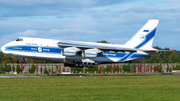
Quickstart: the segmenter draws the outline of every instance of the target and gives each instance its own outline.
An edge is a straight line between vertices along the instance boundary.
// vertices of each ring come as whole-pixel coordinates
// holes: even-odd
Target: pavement
[[[62,74],[64,75],[60,74],[62,75],[58,75],[44,76],[14,76],[16,75],[12,76],[0,76],[0,78],[4,78],[19,77],[96,77],[111,76],[161,76],[176,75],[180,75],[180,74],[131,74],[133,75],[129,74],[125,75],[126,74],[122,74],[116,75],[118,74],[114,75],[107,75],[109,74],[101,75],[89,75],[81,74],[83,75],[79,74]]]

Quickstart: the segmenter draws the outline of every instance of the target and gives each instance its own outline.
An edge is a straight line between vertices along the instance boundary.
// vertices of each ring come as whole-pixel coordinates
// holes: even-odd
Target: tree
[[[171,56],[170,57],[170,63],[173,63],[180,62],[179,56],[178,52],[172,52]]]
[[[166,63],[170,61],[169,59],[170,59],[171,52],[169,51],[161,51],[161,53],[159,52],[162,60],[163,60],[164,63]],[[171,50],[169,48],[165,47],[165,48],[161,50]]]
[[[48,72],[50,75],[51,70],[49,67]]]
[[[30,69],[29,67],[29,73],[34,73],[36,68],[36,67],[33,63]]]
[[[44,73],[47,74],[48,73],[47,68],[45,65]]]
[[[53,74],[53,66],[51,69],[51,73]]]
[[[17,65],[16,70],[18,74],[21,72],[22,72],[22,68],[21,70],[20,65]]]
[[[115,66],[113,64],[113,73],[115,73]]]
[[[79,74],[79,73],[81,70],[82,69],[78,67],[76,70],[77,70],[77,74]],[[91,68],[88,68],[88,72],[91,72],[90,69]]]
[[[3,72],[10,72],[11,70],[11,66],[6,64],[0,66],[0,71]]]
[[[134,62],[134,65],[133,70],[134,68],[133,72],[136,73],[136,66]]]
[[[150,56],[150,57],[147,61],[147,63],[157,63],[161,62],[161,58],[159,53],[157,53]]]
[[[127,68],[127,72],[131,71],[130,70],[130,66],[128,62],[126,68]]]
[[[13,72],[15,72],[15,68],[13,64]]]
[[[122,66],[123,71],[126,72],[127,71],[127,67],[124,63]]]
[[[97,41],[97,43],[105,43],[109,44],[110,43],[104,40],[100,41]]]
[[[98,65],[96,65],[95,64],[94,69],[96,72],[97,74],[98,70]]]
[[[109,65],[107,65],[106,68],[106,72],[109,73]]]
[[[97,72],[97,73],[101,73],[101,67],[99,65],[99,68]]]
[[[77,70],[77,67],[74,67],[74,69],[73,73],[75,74]],[[85,73],[87,73],[87,69],[85,69]]]
[[[162,64],[160,62],[159,70],[157,71],[161,72],[162,70]]]
[[[13,63],[12,58],[12,56],[8,55],[3,55],[5,56],[1,59],[6,63]]]
[[[81,73],[84,73],[84,69],[82,67],[81,69]]]
[[[119,69],[120,69],[118,64],[117,67],[117,73],[119,73]]]
[[[3,69],[3,65],[1,65],[0,68],[0,73]]]
[[[154,63],[154,68],[153,69],[155,73],[157,68],[157,67]]]
[[[106,71],[106,70],[107,66],[106,68],[104,67],[103,67],[103,73],[107,72]]]
[[[170,66],[169,70],[170,74],[172,72],[172,68]]]
[[[0,63],[4,62],[2,60],[2,59],[4,55],[1,51],[0,54]]]
[[[41,75],[42,73],[42,66],[40,69]]]

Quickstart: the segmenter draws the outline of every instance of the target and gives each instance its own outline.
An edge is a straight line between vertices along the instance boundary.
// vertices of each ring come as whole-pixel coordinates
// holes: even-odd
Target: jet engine
[[[82,52],[82,57],[93,58],[97,57],[97,54],[101,52],[101,50],[95,49],[88,49],[83,51]]]
[[[61,54],[64,56],[76,56],[76,52],[81,50],[75,47],[67,47],[69,48],[64,48],[61,50]]]

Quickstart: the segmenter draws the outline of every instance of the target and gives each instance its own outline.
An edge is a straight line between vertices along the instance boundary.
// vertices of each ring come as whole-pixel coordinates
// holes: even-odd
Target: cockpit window
[[[19,38],[15,41],[23,41],[23,38]]]

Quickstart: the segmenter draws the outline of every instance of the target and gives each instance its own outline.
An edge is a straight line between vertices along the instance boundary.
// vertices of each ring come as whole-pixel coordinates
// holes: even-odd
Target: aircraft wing
[[[106,44],[108,45],[104,44],[106,45],[101,45],[97,43],[98,44],[89,44],[79,43],[65,42],[58,42],[58,46],[63,48],[70,47],[75,47],[83,50],[90,49],[98,49],[102,51],[124,51],[122,52],[126,51],[130,52],[143,51],[150,51],[148,50],[144,50],[140,49],[130,48],[119,47],[112,45],[110,45]]]

